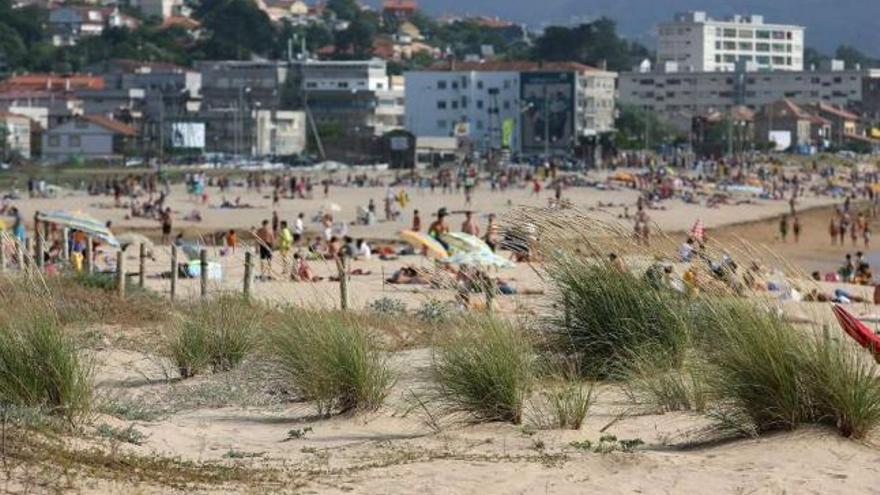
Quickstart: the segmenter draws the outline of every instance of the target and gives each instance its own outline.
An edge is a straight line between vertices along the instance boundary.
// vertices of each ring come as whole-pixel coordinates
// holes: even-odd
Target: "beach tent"
[[[106,227],[105,223],[87,214],[78,211],[73,212],[57,210],[48,212],[39,212],[36,217],[38,221],[50,223],[81,231],[91,237],[96,238],[113,247],[118,248],[119,243],[111,231]]]
[[[399,235],[402,239],[417,249],[421,249],[424,248],[428,254],[436,258],[445,258],[449,257],[449,254],[442,244],[433,238],[423,233],[410,230],[402,230]]]

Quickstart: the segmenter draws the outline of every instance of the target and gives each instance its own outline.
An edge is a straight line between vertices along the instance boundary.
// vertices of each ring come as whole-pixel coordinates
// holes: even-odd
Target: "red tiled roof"
[[[599,70],[594,67],[576,62],[547,62],[541,63],[529,61],[487,61],[485,62],[443,62],[431,65],[429,70],[440,71],[473,71],[496,72],[533,72],[548,71],[571,72],[585,72]]]
[[[188,17],[182,16],[170,16],[165,19],[160,27],[164,29],[176,27],[180,27],[186,29],[197,29],[201,27],[201,23],[196,20]]]
[[[40,90],[59,91],[83,89],[104,89],[104,81],[102,77],[87,75],[59,75],[58,74],[24,74],[11,76],[0,84],[0,91],[23,90]]]
[[[817,107],[820,112],[824,112],[829,113],[836,116],[844,119],[857,121],[860,117],[853,113],[846,110],[824,102],[819,102]]]
[[[105,128],[119,134],[127,136],[133,136],[137,135],[137,130],[133,127],[123,123],[101,115],[85,115],[81,117],[87,121]]]
[[[410,10],[415,11],[418,7],[416,1],[412,0],[383,0],[383,10]]]

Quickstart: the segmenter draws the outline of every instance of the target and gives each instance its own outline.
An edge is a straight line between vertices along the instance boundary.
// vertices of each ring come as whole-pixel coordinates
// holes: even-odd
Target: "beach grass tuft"
[[[7,406],[34,408],[49,414],[62,417],[72,422],[82,418],[89,412],[92,399],[92,367],[86,358],[81,356],[72,339],[65,335],[56,315],[51,307],[37,301],[31,306],[19,307],[15,315],[0,322],[0,402]]]
[[[228,371],[235,367],[255,348],[261,323],[259,309],[252,303],[238,296],[226,295],[212,300],[192,304],[183,311],[166,343],[165,351],[168,356],[178,367],[181,377],[187,378],[195,375],[210,367],[215,372]]]
[[[293,389],[304,399],[314,401],[320,414],[327,416],[335,411],[340,413],[375,410],[382,405],[394,382],[394,376],[377,341],[357,315],[334,312],[318,312],[291,308],[285,318],[281,319],[271,333],[269,351],[274,357]]]
[[[463,414],[475,421],[502,421],[518,424],[522,421],[524,400],[533,388],[535,377],[534,349],[529,337],[522,329],[513,323],[489,317],[474,317],[463,320],[461,330],[445,335],[434,347],[432,400],[447,414]]]
[[[678,367],[689,344],[688,320],[684,315],[684,302],[680,296],[668,290],[655,288],[647,281],[630,272],[621,271],[608,263],[587,258],[561,255],[548,268],[550,279],[556,290],[557,305],[562,309],[551,317],[551,330],[560,349],[577,356],[585,374],[598,377],[608,377],[634,356],[650,353],[662,354],[666,359],[657,363],[667,367]]]

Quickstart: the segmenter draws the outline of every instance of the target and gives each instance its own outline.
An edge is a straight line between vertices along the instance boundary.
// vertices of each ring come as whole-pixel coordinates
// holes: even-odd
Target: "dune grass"
[[[714,331],[706,342],[712,345],[706,353],[712,370],[708,375],[709,387],[719,416],[734,421],[745,421],[742,430],[758,433],[776,430],[790,430],[804,424],[817,424],[832,427],[845,437],[863,438],[880,424],[880,388],[875,365],[861,351],[848,343],[821,337],[814,329],[795,328],[780,316],[744,301],[726,303],[716,308],[714,318],[710,318]]]
[[[675,292],[654,288],[649,282],[629,272],[623,272],[606,263],[585,258],[560,255],[547,271],[557,294],[557,304],[560,309],[551,319],[551,330],[560,349],[565,349],[579,358],[586,374],[602,378],[610,376],[633,356],[648,353],[662,354],[666,357],[665,366],[674,367],[680,364],[689,345],[689,335],[684,302]]]
[[[518,424],[522,421],[524,400],[533,388],[536,374],[534,350],[529,338],[522,329],[512,323],[488,317],[464,319],[461,330],[445,336],[435,344],[432,370],[433,380],[432,399],[445,414],[463,414],[475,421],[502,421]]]
[[[65,335],[56,315],[51,307],[37,301],[32,301],[32,305],[17,308],[14,315],[0,323],[0,400],[4,405],[37,409],[51,415],[59,416],[73,422],[82,418],[89,412],[92,398],[92,368],[87,359],[81,357],[72,339]]]
[[[665,355],[645,352],[628,359],[618,376],[623,381],[623,390],[632,402],[644,407],[648,412],[662,412],[687,411],[704,412],[709,400],[707,386],[705,380],[705,363],[696,356],[688,356],[677,367],[671,368],[665,364],[669,360]]]
[[[178,367],[181,376],[185,378],[193,376],[210,367],[213,372],[227,371],[235,367],[255,348],[261,323],[259,307],[240,297],[227,295],[208,301],[195,303],[183,310],[172,332],[168,337],[165,348],[165,353]]]
[[[296,393],[304,399],[314,401],[320,415],[328,416],[335,411],[340,413],[375,410],[383,404],[395,379],[387,363],[387,358],[375,338],[356,314],[314,312],[302,309],[289,309],[271,333],[268,349]]]

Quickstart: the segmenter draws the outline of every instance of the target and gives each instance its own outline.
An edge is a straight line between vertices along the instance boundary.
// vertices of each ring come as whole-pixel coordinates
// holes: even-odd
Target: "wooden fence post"
[[[92,238],[88,237],[86,241],[85,250],[84,262],[85,266],[85,271],[88,275],[94,273],[94,243]]]
[[[343,311],[348,310],[349,306],[349,258],[343,255],[337,258],[337,264],[340,287],[340,306]]]
[[[244,278],[243,285],[243,293],[245,298],[250,298],[252,280],[253,280],[253,253],[249,250],[245,252]]]
[[[6,271],[6,256],[5,245],[6,235],[0,232],[0,274],[5,273]]]
[[[146,245],[142,243],[139,246],[139,270],[138,283],[140,288],[144,288],[145,286],[146,257]]]
[[[70,232],[69,228],[64,227],[63,232],[63,238],[62,251],[63,259],[66,261],[70,259],[70,241],[69,243]]]
[[[35,224],[34,235],[35,239],[34,244],[35,248],[34,255],[34,264],[38,269],[43,266],[44,256],[44,239],[43,234],[40,227],[40,222],[36,218],[37,214],[35,214]]]
[[[170,297],[173,302],[176,296],[176,292],[178,276],[178,253],[176,245],[172,244],[171,247],[171,262],[170,293]]]
[[[126,282],[124,256],[124,252],[121,250],[117,252],[116,268],[117,272],[116,274],[117,280],[117,292],[120,299],[125,299],[125,288]]]
[[[28,270],[30,267],[32,259],[31,260],[32,254],[32,239],[29,237],[25,239],[25,247],[24,252],[22,257],[23,261],[23,265],[24,270]]]
[[[203,300],[207,297],[208,287],[208,272],[207,249],[202,248],[200,252],[200,295]]]

